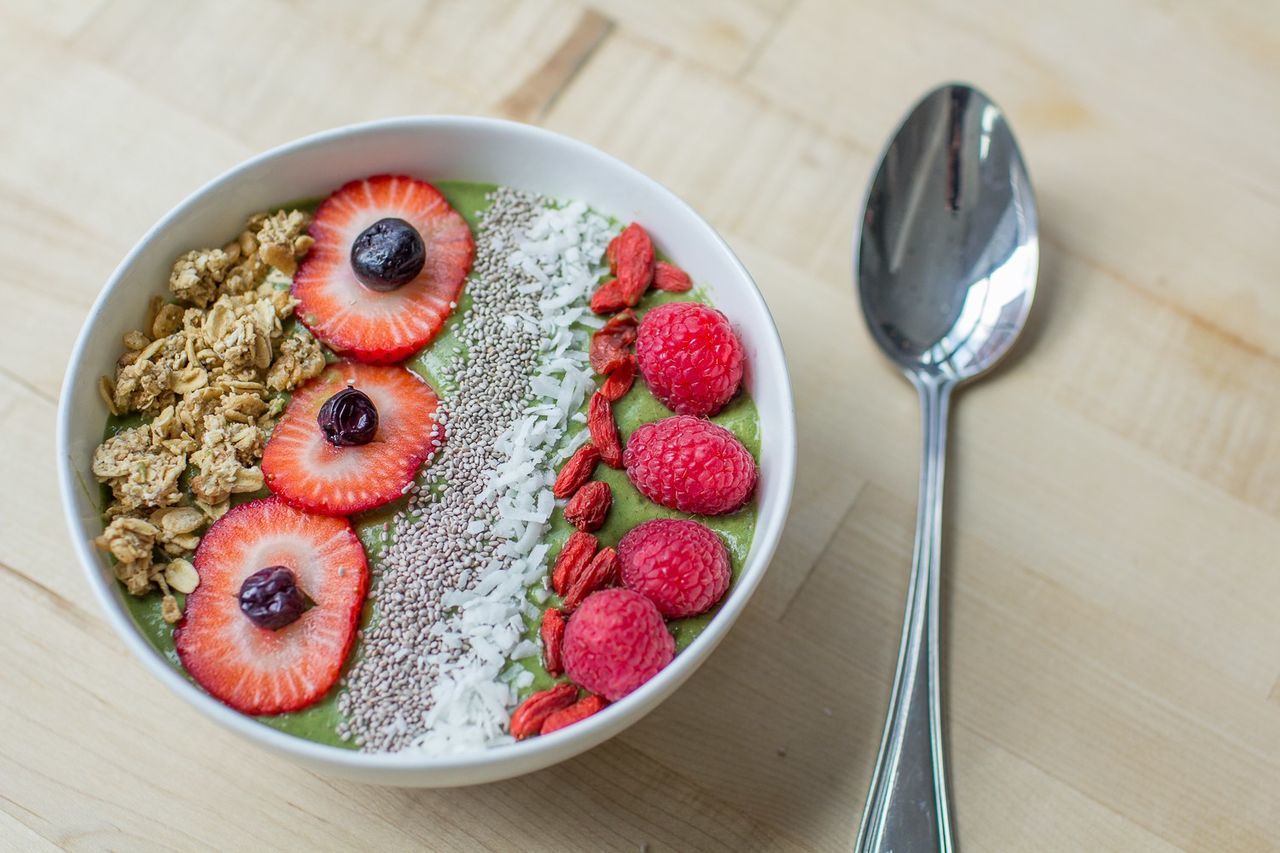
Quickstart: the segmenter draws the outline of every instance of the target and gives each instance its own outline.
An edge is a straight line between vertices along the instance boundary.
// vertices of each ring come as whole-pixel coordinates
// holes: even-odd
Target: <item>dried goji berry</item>
[[[590,363],[596,372],[605,375],[612,373],[626,356],[629,348],[636,340],[638,323],[634,312],[628,308],[611,317],[602,328],[593,333],[589,350]]]
[[[569,587],[563,598],[562,610],[566,615],[576,609],[589,594],[612,583],[620,576],[621,566],[617,552],[612,548],[607,547],[600,550],[583,571],[575,578],[571,580]]]
[[[600,481],[593,481],[585,484],[577,491],[564,508],[564,515],[567,521],[581,531],[590,532],[598,530],[603,524],[612,502],[612,493],[608,484]]]
[[[592,534],[580,531],[576,531],[568,537],[557,558],[552,571],[552,588],[558,594],[563,596],[567,593],[572,581],[578,577],[590,562],[598,546],[598,540]]]
[[[605,255],[611,274],[616,276],[617,272],[617,253],[620,237],[620,235],[614,237],[609,243],[606,248]]]
[[[626,308],[613,315],[595,334],[600,335],[608,335],[618,337],[622,345],[629,346],[636,341],[638,320],[634,311],[630,308]]]
[[[570,497],[590,478],[600,457],[598,450],[592,444],[586,444],[579,448],[565,464],[559,473],[552,488],[553,495],[557,498],[562,499]]]
[[[634,356],[628,354],[625,360],[609,374],[598,392],[613,403],[626,394],[633,384],[636,368],[636,360]]]
[[[524,739],[539,733],[548,718],[553,714],[575,704],[577,700],[578,690],[577,686],[569,683],[562,683],[551,688],[533,693],[513,712],[509,725],[510,733],[517,739]]]
[[[629,355],[629,351],[617,335],[607,335],[597,332],[593,335],[589,348],[589,360],[592,367],[598,374],[607,375],[613,372]]]
[[[653,281],[653,286],[656,290],[675,293],[681,293],[689,291],[693,285],[690,277],[683,269],[663,261],[658,261],[655,266]]]
[[[610,314],[628,306],[618,279],[612,278],[602,283],[591,298],[590,306],[592,311],[598,314]]]
[[[652,282],[654,271],[654,250],[652,242],[646,230],[635,222],[625,228],[619,236],[616,252],[617,266],[616,279],[619,283],[624,303],[628,306],[636,305]]]
[[[613,416],[610,400],[599,392],[592,395],[588,410],[588,427],[592,442],[599,452],[602,460],[611,467],[621,468],[623,456],[621,441],[616,423]]]
[[[595,694],[589,694],[568,707],[554,712],[545,719],[540,734],[546,735],[586,718],[603,709],[608,703],[605,699]]]
[[[563,666],[561,653],[566,622],[561,611],[552,607],[545,612],[540,629],[540,635],[543,646],[543,661],[546,672],[553,676],[559,676],[563,671]]]

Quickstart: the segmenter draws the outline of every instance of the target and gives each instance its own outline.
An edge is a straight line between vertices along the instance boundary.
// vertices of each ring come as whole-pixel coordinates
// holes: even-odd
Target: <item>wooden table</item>
[[[874,758],[897,645],[914,518],[918,436],[916,399],[864,334],[850,287],[850,232],[880,144],[912,99],[940,80],[967,79],[987,89],[1011,115],[1038,188],[1044,240],[1041,285],[1027,344],[1008,370],[960,395],[954,413],[946,545],[949,728],[958,833],[968,850],[1259,850],[1280,848],[1280,328],[1280,9],[1261,3],[945,3],[782,0],[400,3],[177,2],[6,0],[0,7],[0,435],[0,659],[0,846],[8,848],[375,848],[593,850],[848,849]],[[394,114],[486,113],[536,122],[596,144],[665,182],[708,217],[752,269],[780,324],[796,384],[802,451],[793,517],[766,582],[724,645],[673,699],[623,736],[566,765],[506,783],[452,791],[393,791],[328,780],[258,752],[199,716],[145,673],[103,620],[68,546],[53,473],[55,403],[68,352],[92,298],[125,251],[153,221],[198,184],[257,151],[322,128]]]

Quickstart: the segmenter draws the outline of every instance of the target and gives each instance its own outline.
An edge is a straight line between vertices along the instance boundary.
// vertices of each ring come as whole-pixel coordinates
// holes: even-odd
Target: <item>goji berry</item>
[[[577,702],[578,689],[574,684],[562,683],[551,688],[531,694],[513,713],[509,725],[510,733],[518,740],[527,738],[539,733],[549,716],[573,705]]]
[[[646,230],[636,223],[632,223],[619,234],[616,252],[617,266],[616,279],[619,283],[624,303],[628,306],[636,305],[652,282],[654,271],[654,250],[652,242]]]
[[[611,274],[616,276],[617,272],[617,253],[620,235],[614,237],[609,243],[606,248],[605,255]]]
[[[598,314],[610,314],[628,306],[618,279],[612,278],[602,283],[591,298],[590,306],[592,311]]]
[[[595,694],[589,694],[568,707],[557,711],[547,717],[542,727],[540,734],[546,735],[586,718],[603,709],[608,704],[606,700]]]
[[[602,334],[599,330],[593,335],[589,349],[589,359],[592,367],[598,374],[607,375],[611,373],[629,356],[629,352],[619,336]]]
[[[621,564],[616,551],[612,548],[607,547],[600,550],[583,571],[570,582],[569,588],[563,598],[562,611],[567,614],[576,609],[589,594],[614,582],[620,575]]]
[[[565,595],[574,579],[578,577],[590,562],[598,546],[598,540],[592,534],[576,530],[568,538],[557,557],[552,573],[552,588],[559,595]]]
[[[628,346],[635,342],[637,335],[638,320],[634,311],[630,308],[626,308],[613,315],[596,334],[619,337],[621,345]]]
[[[655,266],[653,286],[656,290],[674,293],[681,293],[689,291],[693,285],[690,277],[683,269],[663,261],[658,261]]]
[[[540,635],[543,646],[543,661],[546,672],[553,676],[558,676],[563,673],[563,666],[561,653],[566,623],[562,611],[552,608],[545,612],[540,629]]]
[[[602,460],[611,467],[622,468],[623,453],[620,436],[612,412],[610,400],[598,391],[591,398],[588,410],[588,427],[592,442],[599,452]]]
[[[633,383],[636,369],[636,360],[634,356],[628,354],[625,360],[609,374],[599,390],[600,394],[614,403],[628,392]]]
[[[567,498],[574,494],[591,476],[600,457],[598,450],[592,444],[586,444],[579,448],[564,465],[553,484],[552,491],[555,497],[561,499]]]
[[[612,493],[608,484],[600,481],[593,481],[587,483],[580,488],[564,508],[564,515],[567,521],[581,531],[590,532],[598,530],[603,524],[612,502]]]

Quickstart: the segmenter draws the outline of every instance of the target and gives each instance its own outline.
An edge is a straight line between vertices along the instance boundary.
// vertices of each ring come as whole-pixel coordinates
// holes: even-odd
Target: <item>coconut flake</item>
[[[530,381],[530,396],[520,414],[494,445],[502,456],[476,502],[494,501],[498,514],[490,529],[502,539],[497,552],[507,559],[485,567],[474,586],[445,595],[446,604],[455,608],[441,634],[444,647],[463,651],[441,661],[425,731],[413,740],[413,748],[432,753],[458,752],[513,742],[505,727],[521,690],[533,684],[532,674],[512,662],[539,654],[539,645],[523,637],[539,609],[528,598],[542,602],[548,597],[543,585],[548,547],[544,540],[555,504],[550,488],[559,464],[588,439],[583,429],[564,442],[566,424],[583,422],[578,411],[595,384],[586,353],[590,328],[598,328],[602,322],[588,311],[586,301],[603,271],[602,254],[617,230],[579,200],[544,209],[517,242],[507,261],[532,279],[521,292],[537,293],[540,316],[512,319],[534,325],[542,339],[540,363]],[[481,531],[474,522],[467,529],[470,535]]]

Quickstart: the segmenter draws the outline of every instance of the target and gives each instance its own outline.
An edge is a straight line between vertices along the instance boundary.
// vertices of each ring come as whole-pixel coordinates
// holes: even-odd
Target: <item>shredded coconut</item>
[[[512,662],[538,653],[537,645],[522,638],[527,620],[536,619],[537,607],[528,601],[526,592],[544,577],[548,546],[542,542],[556,504],[550,488],[557,467],[582,441],[567,442],[568,452],[557,450],[575,413],[595,384],[587,356],[587,333],[572,326],[580,317],[602,270],[600,262],[613,232],[609,222],[577,201],[562,207],[546,209],[530,227],[507,262],[538,283],[538,315],[535,320],[542,341],[537,368],[530,380],[529,407],[499,438],[494,448],[505,457],[497,464],[478,502],[493,498],[498,513],[493,532],[502,539],[495,559],[476,585],[446,595],[466,651],[441,669],[426,730],[412,744],[432,753],[463,751],[512,740],[503,732],[518,691],[532,683],[532,674]],[[497,687],[481,677],[493,675],[495,666],[501,667]]]

